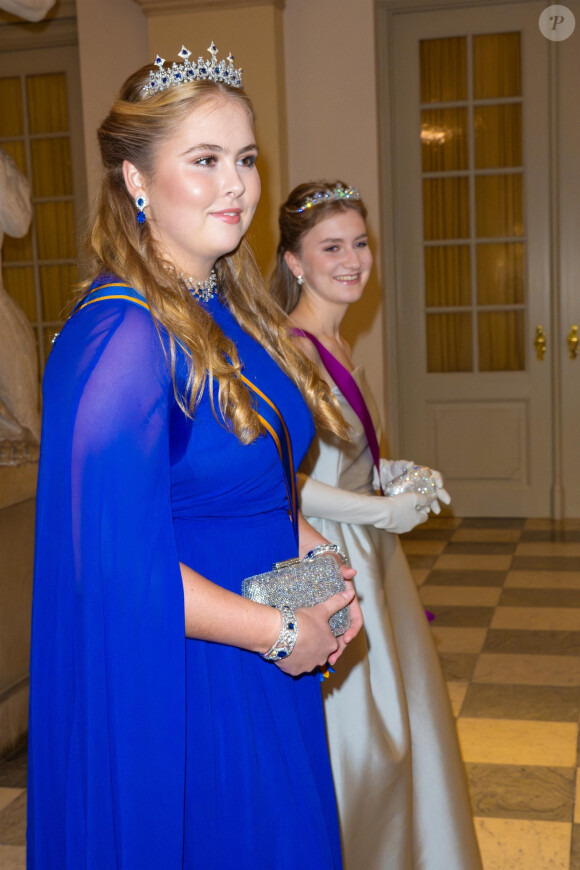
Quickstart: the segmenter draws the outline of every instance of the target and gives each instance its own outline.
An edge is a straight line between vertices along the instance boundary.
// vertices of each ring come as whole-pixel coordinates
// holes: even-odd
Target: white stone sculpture
[[[28,21],[37,22],[44,18],[49,9],[54,5],[55,0],[0,0],[0,9],[20,17]]]
[[[0,464],[17,464],[32,458],[28,445],[39,442],[40,428],[37,354],[35,337],[27,317],[4,288],[0,272]],[[0,270],[1,264],[1,251],[4,234],[16,237],[23,237],[28,230],[32,214],[29,182],[18,170],[12,159],[0,148]]]

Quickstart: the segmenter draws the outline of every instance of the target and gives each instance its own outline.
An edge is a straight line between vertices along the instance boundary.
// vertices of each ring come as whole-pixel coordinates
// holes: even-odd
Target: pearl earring
[[[302,275],[298,275],[296,278],[297,285],[301,288],[304,283],[304,278]]]

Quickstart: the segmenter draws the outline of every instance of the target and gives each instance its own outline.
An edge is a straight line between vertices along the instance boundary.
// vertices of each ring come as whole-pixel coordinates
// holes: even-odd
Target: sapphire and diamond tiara
[[[224,83],[236,88],[242,88],[242,68],[235,69],[233,64],[234,58],[230,53],[225,60],[217,61],[218,50],[212,41],[208,49],[210,57],[206,59],[199,57],[196,63],[189,60],[191,52],[183,46],[177,55],[184,61],[180,64],[174,62],[171,66],[164,67],[165,59],[158,55],[155,61],[155,68],[150,71],[149,82],[144,86],[143,90],[147,96],[155,94],[172,87],[179,86],[192,81],[203,81],[207,80]]]
[[[345,188],[338,184],[337,186],[329,190],[317,192],[310,197],[305,198],[296,209],[296,213],[302,213],[317,205],[332,201],[351,200],[360,201],[361,197],[359,191],[353,187]]]

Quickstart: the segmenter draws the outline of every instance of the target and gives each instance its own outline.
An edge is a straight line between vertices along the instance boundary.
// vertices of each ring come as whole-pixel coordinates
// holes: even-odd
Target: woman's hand
[[[357,573],[354,569],[344,564],[342,558],[337,554],[329,552],[336,560],[339,565],[346,584],[346,590],[336,594],[326,601],[311,607],[297,609],[298,633],[294,649],[288,657],[275,663],[285,673],[295,676],[313,671],[316,667],[326,667],[327,663],[334,664],[351,640],[356,636],[363,623],[362,613],[351,581]],[[315,547],[329,543],[304,518],[299,511],[299,554],[302,558]],[[351,626],[343,636],[336,638],[333,634],[328,623],[331,616],[347,605],[350,605],[351,617]]]
[[[341,568],[346,584],[346,590],[338,593],[325,601],[313,606],[297,609],[298,633],[294,649],[288,658],[280,660],[275,664],[286,673],[296,676],[313,671],[317,667],[326,667],[327,663],[333,665],[344,651],[347,645],[357,634],[363,623],[362,613],[354,591],[352,579],[356,572],[351,568],[345,566]],[[351,626],[343,636],[336,638],[333,634],[328,623],[331,616],[347,605],[350,606]]]
[[[332,667],[345,650],[347,646],[357,635],[363,625],[363,616],[356,593],[350,604],[350,627],[345,634],[335,639],[338,641],[338,649],[327,660]],[[342,571],[346,584],[347,590],[355,590],[351,578],[357,573],[353,569],[343,566]]]
[[[451,501],[451,497],[444,487],[443,479],[441,474],[438,470],[431,469],[432,473],[434,477],[437,490],[437,495],[433,502],[431,503],[430,508],[435,514],[439,514],[441,511],[440,502],[446,505],[449,505]]]
[[[373,510],[374,514],[371,521],[375,527],[396,534],[403,534],[412,530],[418,525],[427,521],[428,513],[432,503],[428,496],[412,492],[407,492],[399,495],[388,497],[376,496],[366,497],[369,501],[369,509]]]
[[[415,463],[413,461],[402,459],[396,460],[392,460],[381,458],[379,465],[379,471],[373,466],[373,488],[377,491],[385,488],[390,482],[414,467]]]
[[[390,482],[414,467],[417,464],[408,460],[389,460],[382,458],[380,460],[380,476],[375,467],[373,470],[373,488],[376,490],[385,489]],[[438,515],[441,511],[440,503],[449,505],[451,501],[451,497],[444,487],[443,479],[441,473],[434,469],[429,469],[433,475],[436,487],[436,496],[429,504],[427,514],[429,510]]]

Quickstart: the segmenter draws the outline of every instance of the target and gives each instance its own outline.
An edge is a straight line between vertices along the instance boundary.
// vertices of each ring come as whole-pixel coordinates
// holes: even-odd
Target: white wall
[[[79,56],[83,107],[83,121],[88,194],[90,204],[98,188],[100,164],[96,134],[97,129],[107,113],[122,83],[131,73],[149,61],[147,26],[145,15],[133,0],[76,0]]]
[[[339,178],[359,188],[369,211],[369,227],[375,259],[375,271],[362,300],[350,309],[345,320],[345,335],[353,343],[355,360],[365,366],[368,381],[382,412],[386,356],[383,351],[379,246],[381,236],[379,223],[380,205],[378,124],[375,43],[375,0],[287,0],[284,16],[284,27],[288,121],[289,189],[301,182],[318,178]]]

